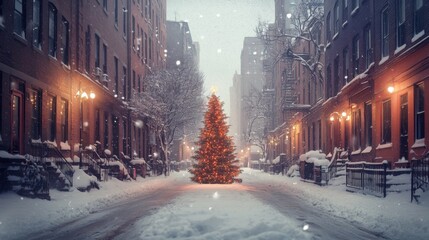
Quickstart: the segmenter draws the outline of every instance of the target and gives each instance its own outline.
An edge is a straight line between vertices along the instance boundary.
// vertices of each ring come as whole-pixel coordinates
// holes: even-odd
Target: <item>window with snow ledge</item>
[[[361,153],[363,154],[368,153],[370,153],[372,151],[372,147],[371,146],[367,146]]]
[[[356,155],[361,153],[361,148],[360,148],[356,150],[351,153],[351,155]]]
[[[420,38],[424,35],[425,35],[425,31],[423,30],[421,31],[415,35],[413,37],[411,40],[411,42],[414,42]]]
[[[394,145],[391,143],[387,143],[385,144],[379,144],[376,149],[378,150],[379,149],[383,149],[390,148]]]
[[[389,59],[389,56],[386,56],[382,58],[378,64],[379,65],[381,65]]]
[[[406,45],[407,44],[403,44],[403,45],[398,47],[394,52],[395,55],[404,49],[405,49]]]
[[[419,148],[426,147],[425,140],[425,138],[421,138],[423,139],[419,139],[415,140],[415,142],[412,146],[411,148]]]

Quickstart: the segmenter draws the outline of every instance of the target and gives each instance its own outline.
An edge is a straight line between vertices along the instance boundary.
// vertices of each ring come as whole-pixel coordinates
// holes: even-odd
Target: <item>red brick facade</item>
[[[149,131],[146,119],[131,112],[127,103],[133,96],[132,92],[144,91],[143,79],[150,71],[165,67],[164,51],[166,40],[165,22],[166,18],[166,0],[144,1],[139,0],[113,1],[94,0],[88,1],[75,1],[41,0],[39,1],[24,1],[23,9],[17,8],[13,1],[2,1],[1,11],[0,40],[1,111],[0,148],[10,152],[24,154],[28,152],[30,140],[53,141],[61,148],[61,142],[67,142],[71,149],[64,151],[70,157],[76,155],[80,140],[80,123],[83,118],[82,140],[83,146],[100,143],[102,149],[108,149],[120,157],[122,153],[129,156],[147,157],[149,153]],[[86,98],[81,102],[78,93],[95,93],[95,99]],[[18,13],[25,24],[19,24],[14,15]],[[35,2],[40,2],[40,8],[37,7]],[[39,10],[41,17],[36,21]],[[23,29],[23,33],[18,34],[19,29]]]

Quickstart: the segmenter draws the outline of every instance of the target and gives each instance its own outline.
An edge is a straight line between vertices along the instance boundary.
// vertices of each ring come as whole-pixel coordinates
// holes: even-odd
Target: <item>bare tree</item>
[[[275,24],[271,24],[260,21],[256,29],[257,36],[264,41],[269,50],[267,52],[272,63],[272,68],[279,61],[283,59],[292,59],[300,62],[310,73],[314,81],[318,79],[319,81],[323,82],[323,67],[322,58],[325,46],[323,45],[321,40],[322,34],[321,30],[324,22],[324,9],[322,0],[302,0],[292,8],[292,12],[281,16],[279,21]],[[294,53],[292,48],[299,42],[304,43],[310,46],[307,53]]]
[[[145,90],[141,93],[135,93],[131,105],[138,113],[148,116],[150,122],[150,126],[154,129],[162,150],[164,157],[165,164],[169,167],[169,152],[176,134],[179,130],[187,127],[192,128],[202,115],[204,105],[203,94],[203,77],[192,62],[192,61],[182,63],[176,69],[161,70],[150,75],[144,79]]]
[[[249,119],[248,124],[246,128],[246,132],[244,135],[245,141],[251,145],[259,148],[262,154],[262,158],[266,158],[266,131],[268,123],[271,110],[269,99],[265,95],[262,90],[253,87],[248,96],[243,97],[244,102],[246,111]]]

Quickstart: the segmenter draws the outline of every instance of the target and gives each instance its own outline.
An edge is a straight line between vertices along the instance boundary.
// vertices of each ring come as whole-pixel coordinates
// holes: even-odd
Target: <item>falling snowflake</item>
[[[307,224],[306,224],[303,226],[303,230],[306,231],[309,229],[309,225]]]
[[[201,14],[198,16],[201,18],[203,18],[203,15]]]
[[[213,210],[212,209],[212,207],[209,207],[209,211]]]
[[[203,36],[200,36],[200,39],[205,39],[205,36],[201,35]]]
[[[217,48],[217,53],[221,53],[222,51],[223,50],[219,48],[218,50]]]
[[[135,125],[137,128],[141,128],[143,126],[143,122],[141,120],[137,120],[135,121]]]
[[[83,124],[84,127],[88,127],[89,125],[89,124],[86,120]]]
[[[214,200],[215,199],[218,199],[219,197],[218,191],[217,193],[216,191],[213,195]]]
[[[220,14],[218,13],[217,12],[216,17],[220,17]]]

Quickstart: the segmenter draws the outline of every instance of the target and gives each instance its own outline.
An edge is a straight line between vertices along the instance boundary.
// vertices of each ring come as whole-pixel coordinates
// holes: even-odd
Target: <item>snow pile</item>
[[[330,161],[326,159],[327,155],[319,151],[314,151],[314,150],[312,151],[308,151],[307,153],[300,155],[299,159],[300,161],[304,161],[308,163],[314,163],[315,166],[328,166],[330,162]]]
[[[78,168],[79,167],[74,167],[73,182],[73,186],[80,191],[88,191],[92,188],[99,188],[97,182],[97,178],[94,176],[90,176],[86,174],[83,170]]]
[[[297,164],[293,164],[295,165],[292,165],[289,169],[286,174],[289,177],[295,177],[295,176],[299,177],[300,175],[299,170],[299,166]]]

